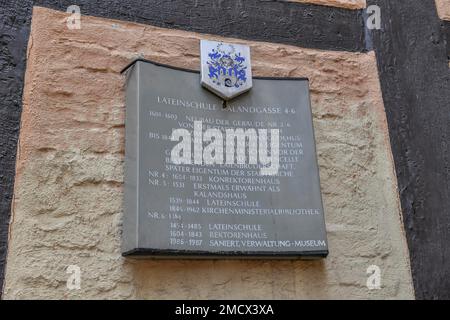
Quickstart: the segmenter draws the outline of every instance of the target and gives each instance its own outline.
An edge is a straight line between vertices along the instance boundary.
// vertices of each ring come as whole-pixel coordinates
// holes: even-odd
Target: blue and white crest
[[[252,77],[250,57],[250,50],[248,46],[211,41],[201,40],[201,77],[202,85],[225,100],[229,100],[251,89],[252,85]]]

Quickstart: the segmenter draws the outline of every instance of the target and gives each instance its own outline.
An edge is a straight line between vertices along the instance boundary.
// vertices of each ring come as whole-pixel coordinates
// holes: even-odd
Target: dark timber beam
[[[443,35],[444,33],[445,38],[447,51],[447,55],[450,62],[450,21],[442,21]]]
[[[69,0],[63,1],[42,0],[35,3],[46,7],[65,10],[69,5],[78,4],[83,14],[137,22],[167,28],[172,28],[231,37],[288,44],[309,48],[315,48],[329,50],[364,51],[365,47],[364,42],[363,16],[361,11],[299,3],[282,1],[254,0],[174,0],[134,1],[114,0],[108,1],[100,0],[87,0],[81,1]]]
[[[417,299],[450,299],[450,70],[448,66],[447,47],[441,21],[438,17],[434,0],[368,0],[368,4],[378,4],[381,8],[382,30],[372,32],[373,42],[377,57],[381,85],[389,128],[392,149],[395,162],[405,229],[410,253],[412,273]]]

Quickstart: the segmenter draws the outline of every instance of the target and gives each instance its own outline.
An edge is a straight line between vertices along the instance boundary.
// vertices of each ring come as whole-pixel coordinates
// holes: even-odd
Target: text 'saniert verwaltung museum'
[[[26,1],[0,2],[0,295],[5,299],[450,299],[449,135],[450,75],[450,0],[391,1],[387,0],[197,1]]]

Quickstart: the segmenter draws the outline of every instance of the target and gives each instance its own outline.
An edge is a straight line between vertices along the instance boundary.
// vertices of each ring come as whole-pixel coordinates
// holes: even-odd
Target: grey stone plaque
[[[200,74],[194,71],[177,69],[138,59],[124,70],[127,78],[126,93],[126,138],[125,191],[122,252],[124,256],[163,258],[314,258],[326,257],[328,252],[310,103],[308,79],[296,79],[253,78],[253,89],[229,102],[225,110],[220,98],[200,86]],[[177,162],[171,156],[182,139],[172,136],[178,128],[192,134],[192,141],[187,144],[192,154],[186,148],[180,153],[189,161]],[[250,136],[236,144],[234,149],[227,149],[228,132],[240,131],[257,133],[255,141]],[[200,157],[214,140],[224,149],[215,148],[216,163],[212,164]],[[255,155],[257,162],[237,163],[238,147],[244,147],[247,161]],[[223,140],[208,138],[207,129],[214,129],[217,134],[223,133]],[[263,169],[270,166],[278,170],[263,174]],[[262,155],[272,156],[271,161],[263,161]],[[274,154],[280,162],[276,167]],[[278,153],[275,146],[274,141],[278,141]],[[223,151],[222,160],[217,156]]]

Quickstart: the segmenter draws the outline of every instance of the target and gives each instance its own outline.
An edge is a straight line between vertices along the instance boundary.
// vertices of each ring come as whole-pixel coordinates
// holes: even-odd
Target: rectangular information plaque
[[[139,59],[124,70],[127,78],[126,101],[126,136],[125,191],[122,252],[124,256],[155,258],[317,258],[326,257],[328,252],[310,103],[308,80],[295,78],[253,78],[253,89],[224,105],[223,100],[201,87],[199,72],[174,68]],[[188,133],[189,140],[180,154],[184,160],[174,160],[173,155],[183,139],[174,132]],[[244,148],[245,163],[239,162],[239,148]],[[206,154],[215,156],[214,164],[207,163]],[[221,147],[210,153],[212,142]],[[243,141],[232,134],[245,133]],[[234,142],[234,149],[227,148]]]

